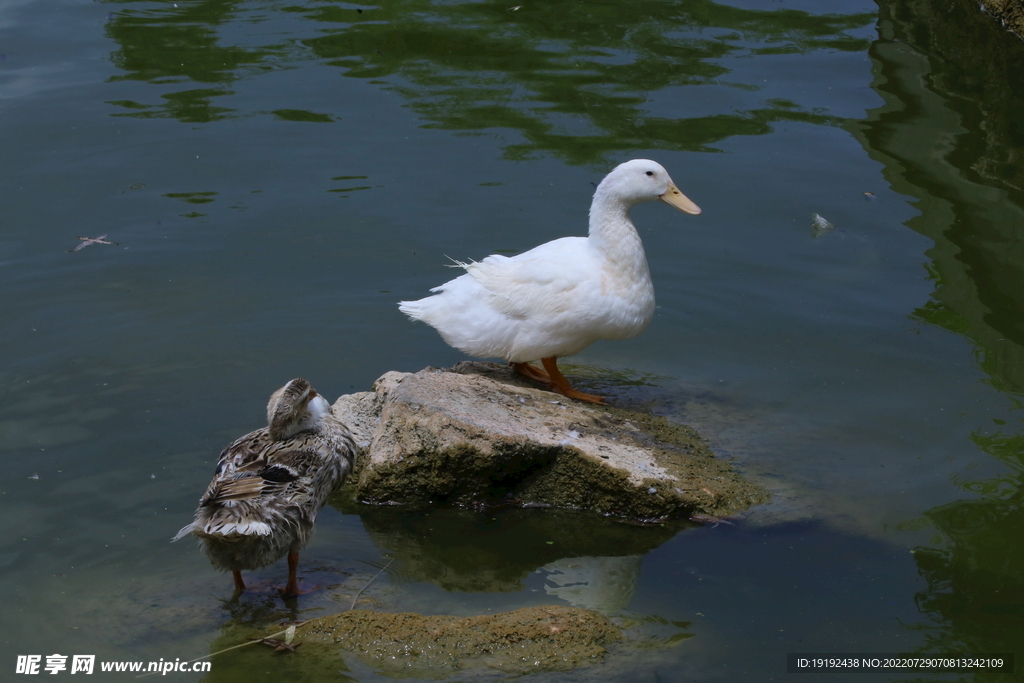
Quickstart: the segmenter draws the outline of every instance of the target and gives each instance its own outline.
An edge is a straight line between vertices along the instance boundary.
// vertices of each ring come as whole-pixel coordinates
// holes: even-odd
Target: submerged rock
[[[357,461],[356,495],[360,502],[385,505],[449,504],[485,507],[499,505],[580,509],[636,520],[654,521],[697,513],[723,515],[767,500],[765,490],[741,479],[727,463],[715,458],[695,430],[648,415],[578,403],[526,384],[505,367],[489,363],[462,362],[450,370],[427,369],[416,373],[389,372],[376,381],[372,391],[342,396],[334,403],[333,412],[352,430],[363,451]]]
[[[331,616],[313,619],[302,627],[303,653],[329,648],[356,654],[381,673],[435,677],[444,673],[483,666],[509,673],[566,670],[599,660],[606,652],[605,646],[622,638],[622,631],[602,614],[567,606],[551,605],[526,608],[500,614],[466,617],[444,616],[352,610]]]

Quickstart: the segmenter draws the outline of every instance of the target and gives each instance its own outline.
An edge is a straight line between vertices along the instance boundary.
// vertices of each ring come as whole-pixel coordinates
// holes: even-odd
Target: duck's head
[[[598,187],[597,193],[604,192],[615,196],[629,205],[651,200],[659,199],[686,213],[696,215],[701,213],[701,209],[678,189],[665,169],[655,161],[644,159],[635,159],[620,164],[608,174]]]
[[[270,398],[267,410],[268,424],[271,437],[276,440],[287,438],[301,431],[315,428],[330,409],[328,402],[304,379],[297,378],[290,381],[283,387],[274,392]]]

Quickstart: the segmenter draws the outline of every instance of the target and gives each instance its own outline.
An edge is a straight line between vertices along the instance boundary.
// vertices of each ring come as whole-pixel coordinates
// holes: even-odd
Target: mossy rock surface
[[[1024,1],[1020,0],[980,0],[980,5],[988,12],[1000,20],[1003,24],[1020,37],[1024,39]]]

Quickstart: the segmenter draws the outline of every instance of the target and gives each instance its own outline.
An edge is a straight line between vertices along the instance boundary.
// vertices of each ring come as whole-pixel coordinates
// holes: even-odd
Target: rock
[[[622,632],[608,618],[596,612],[560,605],[524,608],[500,614],[463,617],[351,610],[332,616],[315,618],[300,627],[305,656],[321,656],[332,648],[357,655],[380,673],[405,678],[412,676],[434,678],[447,673],[480,667],[511,673],[566,670],[597,661],[606,653],[606,645],[622,639]]]
[[[581,509],[634,520],[655,521],[698,513],[722,516],[767,500],[765,490],[740,478],[727,463],[716,459],[696,431],[657,417],[579,403],[526,384],[505,367],[489,363],[462,362],[450,370],[427,369],[413,374],[390,372],[378,379],[371,392],[341,396],[332,407],[337,417],[350,426],[362,451],[357,463],[356,496],[363,504],[396,505],[452,504],[466,506],[508,505]]]
[[[1019,0],[980,0],[980,4],[984,10],[1001,21],[1003,25],[1007,27],[1019,37],[1024,38],[1024,4]]]

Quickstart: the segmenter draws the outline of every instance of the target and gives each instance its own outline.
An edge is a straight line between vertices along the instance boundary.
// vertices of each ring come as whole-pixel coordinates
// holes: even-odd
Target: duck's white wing
[[[495,255],[465,266],[467,273],[434,289],[435,295],[415,302],[401,302],[400,309],[412,318],[428,323],[437,329],[448,344],[474,356],[524,362],[551,356],[573,355],[599,337],[590,329],[594,316],[600,313],[604,273],[586,238],[570,237],[551,241],[514,257]]]
[[[591,266],[585,238],[568,237],[549,242],[514,257],[494,255],[466,266],[467,273],[482,286],[489,296],[488,305],[495,311],[519,320],[560,315],[572,307],[581,289],[587,286],[595,275]]]

